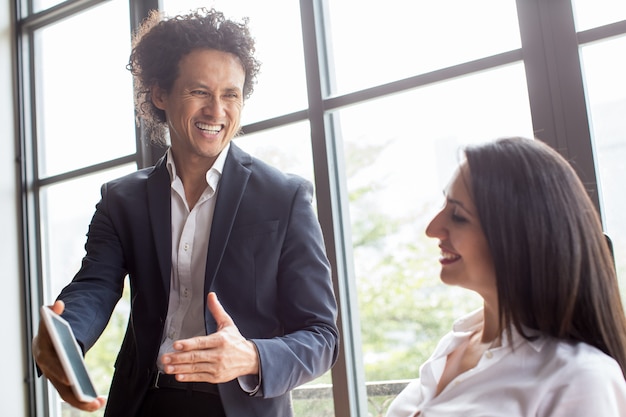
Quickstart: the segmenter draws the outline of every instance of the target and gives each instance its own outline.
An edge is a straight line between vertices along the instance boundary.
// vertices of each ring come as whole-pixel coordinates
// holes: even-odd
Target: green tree
[[[377,145],[362,145],[354,142],[347,145],[346,151],[352,239],[359,306],[362,346],[366,380],[370,382],[419,378],[419,367],[430,355],[441,337],[449,331],[454,320],[461,315],[478,307],[480,303],[478,296],[463,289],[445,286],[439,279],[439,266],[435,261],[439,254],[436,242],[424,234],[419,225],[425,224],[431,214],[427,206],[402,217],[392,217],[380,209],[380,191],[384,189],[386,179],[377,177],[376,181],[367,181],[359,178],[367,167],[375,166],[375,162],[388,143]],[[369,397],[371,416],[383,416],[393,396]]]

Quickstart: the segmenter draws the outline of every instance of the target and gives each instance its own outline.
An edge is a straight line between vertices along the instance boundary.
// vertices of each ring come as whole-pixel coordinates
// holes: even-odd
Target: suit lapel
[[[231,142],[230,151],[225,163],[219,186],[219,191],[212,223],[207,260],[205,280],[205,293],[209,292],[216,275],[218,269],[233,226],[236,215],[244,193],[251,172],[247,165],[251,164],[251,157]]]
[[[170,177],[166,165],[166,158],[164,155],[157,163],[154,170],[149,177],[147,181],[147,189],[150,218],[156,253],[162,280],[166,294],[169,294],[171,269],[171,198]]]

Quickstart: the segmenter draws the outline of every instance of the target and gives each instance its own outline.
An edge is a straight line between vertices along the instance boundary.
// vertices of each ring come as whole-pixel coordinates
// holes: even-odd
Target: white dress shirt
[[[205,310],[204,289],[206,263],[211,227],[220,179],[230,144],[228,144],[206,174],[207,186],[191,211],[185,196],[183,184],[177,173],[171,149],[167,150],[167,165],[171,181],[171,218],[172,242],[170,292],[167,316],[158,357],[173,350],[173,342],[177,340],[206,335],[204,314]],[[163,365],[157,359],[157,366],[163,371]]]
[[[616,361],[596,348],[584,343],[569,343],[540,335],[535,341],[527,341],[514,330],[511,343],[503,336],[502,346],[489,349],[483,354],[476,367],[461,374],[451,381],[440,394],[436,396],[436,389],[445,367],[447,355],[470,338],[472,332],[482,327],[484,312],[480,309],[456,321],[451,332],[442,338],[433,354],[420,368],[420,379],[413,381],[395,398],[387,412],[386,417],[448,417],[453,416],[476,417],[515,417],[519,416],[550,417],[626,417],[626,383],[620,367]]]
[[[164,371],[160,358],[163,354],[174,351],[173,343],[177,340],[206,335],[204,314],[206,306],[204,290],[206,264],[211,228],[220,180],[227,155],[230,147],[230,142],[222,151],[206,175],[207,186],[193,208],[189,210],[182,181],[177,174],[171,148],[167,152],[167,168],[170,174],[171,184],[171,212],[172,248],[170,289],[168,311],[157,361],[157,369]],[[260,389],[261,377],[261,369],[258,375],[245,375],[237,378],[241,388],[252,396]]]

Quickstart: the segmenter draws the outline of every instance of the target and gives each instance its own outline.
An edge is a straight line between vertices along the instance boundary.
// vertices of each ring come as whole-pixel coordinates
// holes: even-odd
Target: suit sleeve
[[[105,184],[101,190],[102,198],[96,207],[95,213],[90,224],[85,246],[86,254],[82,261],[81,268],[70,283],[62,291],[58,298],[64,301],[65,309],[63,316],[71,325],[77,339],[86,352],[96,341],[108,323],[112,312],[122,293],[126,274],[120,241],[114,229],[106,208],[108,203],[107,194],[107,188]]]

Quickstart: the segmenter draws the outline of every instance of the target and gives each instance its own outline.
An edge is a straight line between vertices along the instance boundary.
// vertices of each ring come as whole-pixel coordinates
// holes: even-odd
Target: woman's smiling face
[[[446,199],[444,207],[431,221],[426,230],[427,236],[439,239],[441,272],[440,276],[443,282],[450,285],[457,285],[474,291],[481,295],[485,300],[491,299],[495,303],[497,299],[497,290],[494,263],[468,186],[470,182],[470,173],[467,164],[463,164],[456,172],[444,193]]]

